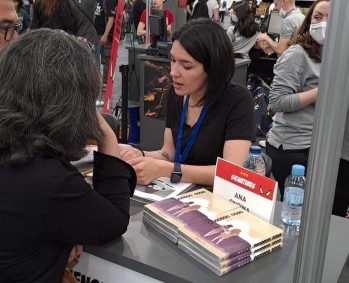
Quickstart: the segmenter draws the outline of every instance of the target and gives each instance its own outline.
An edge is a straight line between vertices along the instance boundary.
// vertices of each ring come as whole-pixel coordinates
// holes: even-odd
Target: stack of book
[[[175,243],[184,251],[214,272],[220,276],[274,251],[282,247],[283,243],[283,230],[274,226],[244,210],[227,200],[204,189],[200,189],[174,198],[164,200],[146,205],[144,209],[144,222],[148,224]]]

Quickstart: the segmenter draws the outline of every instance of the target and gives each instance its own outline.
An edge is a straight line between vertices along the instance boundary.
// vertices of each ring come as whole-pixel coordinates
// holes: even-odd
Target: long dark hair
[[[172,41],[178,40],[185,50],[197,61],[203,64],[204,70],[208,75],[208,81],[206,93],[200,102],[209,106],[215,103],[220,98],[223,93],[227,83],[230,82],[234,74],[234,56],[232,44],[223,28],[218,24],[209,19],[200,18],[189,22],[184,25],[177,31],[173,34]]]
[[[321,61],[322,45],[318,44],[310,35],[309,30],[311,22],[311,19],[315,8],[318,3],[323,2],[329,2],[329,0],[318,0],[313,3],[309,9],[307,14],[303,22],[297,31],[295,36],[292,42],[291,41],[291,45],[295,44],[299,44],[307,53],[309,57],[313,59],[315,62],[320,63]]]
[[[47,17],[51,17],[55,10],[59,4],[60,0],[41,0],[41,1],[40,5],[44,15]]]
[[[49,154],[67,160],[77,160],[85,154],[84,148],[88,140],[93,140],[101,141],[102,135],[96,113],[95,102],[100,90],[100,75],[91,53],[86,46],[73,37],[66,35],[59,31],[47,29],[39,29],[26,33],[16,40],[11,42],[0,51],[0,165],[4,166],[19,165],[40,154]]]
[[[249,5],[247,2],[242,2],[233,8],[235,12],[238,19],[238,23],[235,23],[234,32],[239,31],[240,35],[241,35],[247,38],[250,38],[256,34],[259,30],[258,24],[256,23],[255,22],[253,14]]]

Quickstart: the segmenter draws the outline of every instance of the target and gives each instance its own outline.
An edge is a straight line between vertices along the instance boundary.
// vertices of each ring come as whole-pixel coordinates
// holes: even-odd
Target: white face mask
[[[285,18],[287,14],[287,10],[286,12],[281,6],[279,13],[279,14],[281,18]]]
[[[234,13],[233,15],[232,13],[231,18],[233,22],[238,22],[238,19],[236,15]]]
[[[325,36],[326,30],[327,22],[324,21],[316,24],[311,24],[309,30],[309,32],[311,36],[318,44],[323,45],[325,40]]]

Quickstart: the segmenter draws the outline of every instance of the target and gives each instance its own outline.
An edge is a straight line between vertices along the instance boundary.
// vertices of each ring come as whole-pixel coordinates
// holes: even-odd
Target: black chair
[[[264,160],[266,169],[265,176],[269,178],[270,178],[272,171],[272,160],[267,154],[262,152],[261,154]]]
[[[107,113],[102,113],[102,115],[111,128],[114,132],[117,138],[119,138],[120,134],[120,122],[117,118],[117,117],[111,114]]]

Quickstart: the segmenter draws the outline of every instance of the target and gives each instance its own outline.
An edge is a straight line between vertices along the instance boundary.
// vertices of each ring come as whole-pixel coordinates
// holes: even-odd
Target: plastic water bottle
[[[266,169],[264,160],[261,154],[261,147],[257,146],[251,146],[249,151],[249,155],[246,158],[243,164],[243,167],[252,171],[253,171],[258,174],[265,176]]]
[[[299,226],[301,221],[302,208],[303,204],[305,184],[306,180],[304,176],[305,170],[304,166],[296,164],[292,166],[292,174],[287,177],[285,181],[285,185],[284,198],[282,206],[281,214],[281,218],[284,223],[291,226]]]

